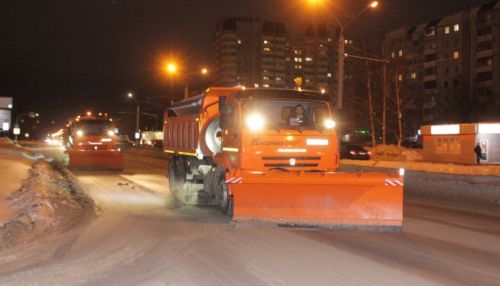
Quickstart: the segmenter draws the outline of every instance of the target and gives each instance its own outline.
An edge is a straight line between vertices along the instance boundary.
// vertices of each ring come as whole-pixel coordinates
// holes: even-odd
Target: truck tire
[[[228,189],[227,185],[225,181],[225,168],[217,164],[215,171],[215,189],[214,191],[217,203],[222,213],[226,215],[232,216],[232,197],[230,197],[228,193]]]
[[[177,205],[183,205],[185,201],[183,190],[183,186],[185,181],[186,175],[184,160],[180,157],[173,157],[169,162],[168,168],[169,184],[169,188],[176,201]]]

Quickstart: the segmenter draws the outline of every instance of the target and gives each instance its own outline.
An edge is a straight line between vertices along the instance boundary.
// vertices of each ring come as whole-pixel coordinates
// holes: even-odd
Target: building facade
[[[467,122],[478,120],[496,120],[500,114],[500,52],[500,1],[495,1],[465,10],[412,27],[404,27],[391,31],[384,37],[382,50],[385,58],[389,59],[388,68],[403,101],[403,114],[414,123],[408,128],[414,128],[426,123]],[[393,85],[392,94],[396,90]]]
[[[215,70],[214,77],[214,83],[218,85],[243,85],[252,87],[275,88],[300,88],[306,90],[313,90],[332,95],[336,92],[337,56],[337,44],[336,31],[329,30],[326,25],[305,25],[302,31],[296,35],[290,36],[287,32],[284,24],[279,22],[265,21],[254,18],[227,18],[217,23],[213,41],[214,45],[213,65]]]
[[[302,33],[291,41],[289,68],[292,81],[288,84],[293,87],[319,91],[329,95],[335,95],[337,85],[337,37],[335,32],[330,29],[325,25],[308,25]]]
[[[256,18],[227,18],[217,23],[213,41],[214,47],[213,65],[215,70],[214,77],[215,84],[220,85],[240,85],[260,87],[286,87],[289,80],[287,69],[287,61],[289,50],[289,42],[284,23],[279,22],[263,21]]]

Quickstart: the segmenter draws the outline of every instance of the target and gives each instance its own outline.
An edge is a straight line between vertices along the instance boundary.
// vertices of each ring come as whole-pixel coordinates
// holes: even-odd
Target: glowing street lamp
[[[177,66],[173,63],[168,63],[166,69],[169,74],[173,74],[176,73],[177,69]]]
[[[208,73],[208,69],[206,68],[202,68],[201,71],[202,76],[203,75],[207,75]]]
[[[345,42],[344,33],[345,27],[356,19],[367,10],[372,9],[370,10],[376,9],[379,5],[379,1],[372,1],[365,7],[356,14],[351,17],[350,19],[343,23],[339,19],[338,17],[334,16],[335,20],[340,28],[338,40],[338,52],[337,59],[338,57],[337,90],[337,107],[342,110],[343,106],[343,100],[344,78],[344,70],[345,48]],[[307,0],[309,4],[313,5],[313,8],[323,3],[328,0]],[[333,107],[333,95],[330,101]]]

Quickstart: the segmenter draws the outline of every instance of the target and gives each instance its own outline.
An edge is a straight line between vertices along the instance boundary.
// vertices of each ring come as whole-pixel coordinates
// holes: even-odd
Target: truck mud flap
[[[118,151],[74,151],[68,150],[69,160],[69,168],[74,169],[100,169],[119,170],[123,170],[124,164],[123,153]]]
[[[302,173],[284,172],[250,173],[239,172],[226,175],[226,182],[234,202],[233,219],[237,221],[252,220],[259,220],[275,222],[281,225],[296,227],[315,227],[333,229],[378,231],[401,231],[403,220],[403,177],[395,174],[360,173]]]

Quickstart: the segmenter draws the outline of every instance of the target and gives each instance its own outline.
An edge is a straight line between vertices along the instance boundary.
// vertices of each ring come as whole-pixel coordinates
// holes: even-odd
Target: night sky
[[[300,0],[165,0],[161,1],[143,0],[41,0],[37,1],[19,0],[0,0],[0,96],[14,97],[17,112],[24,112],[34,110],[40,112],[44,122],[54,120],[61,124],[70,116],[87,108],[99,109],[114,112],[131,109],[125,98],[126,92],[131,91],[140,96],[168,97],[171,91],[181,86],[178,82],[171,83],[158,71],[161,60],[172,56],[179,60],[186,69],[195,69],[210,62],[212,36],[217,18],[229,16],[250,16],[286,22],[290,30],[298,30],[302,24],[313,17]],[[346,34],[379,36],[388,30],[402,25],[413,24],[484,2],[476,0],[382,0],[380,10],[374,13],[366,13],[350,26]],[[368,2],[360,0],[336,0],[331,10],[340,13],[359,10]]]

